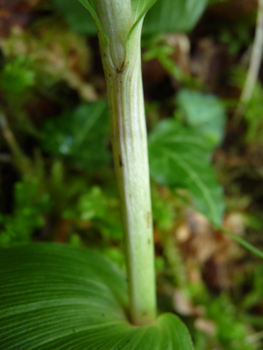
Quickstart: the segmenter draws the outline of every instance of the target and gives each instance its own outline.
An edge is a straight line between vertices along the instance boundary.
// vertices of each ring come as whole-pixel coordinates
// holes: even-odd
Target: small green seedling
[[[187,329],[177,316],[168,313],[157,316],[154,268],[154,255],[148,161],[147,141],[141,73],[141,60],[140,41],[143,18],[156,0],[80,0],[93,16],[97,27],[102,59],[106,78],[111,122],[111,136],[115,168],[121,203],[127,270],[127,277],[118,271],[110,262],[88,250],[53,244],[32,244],[27,246],[10,248],[1,252],[0,265],[1,277],[0,308],[0,336],[2,349],[65,349],[94,350],[98,349],[185,350],[194,349]]]

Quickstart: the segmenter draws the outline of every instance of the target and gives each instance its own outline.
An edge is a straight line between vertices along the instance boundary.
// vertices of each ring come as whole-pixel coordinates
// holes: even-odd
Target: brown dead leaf
[[[213,336],[215,333],[216,329],[216,325],[213,321],[202,318],[197,318],[194,323],[196,328],[197,329],[201,331],[210,336]]]
[[[205,310],[203,306],[197,305],[193,305],[190,299],[186,297],[186,296],[181,290],[177,289],[176,289],[173,294],[173,305],[176,311],[183,315],[198,317],[204,314]]]
[[[24,28],[34,21],[39,15],[38,11],[34,9],[36,5],[41,1],[39,0],[0,0],[0,33],[1,37],[5,37],[9,35],[11,29],[15,26],[19,26]]]

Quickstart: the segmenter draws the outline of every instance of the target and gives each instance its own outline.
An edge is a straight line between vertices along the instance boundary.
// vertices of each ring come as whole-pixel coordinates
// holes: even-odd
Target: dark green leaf
[[[168,33],[171,32],[187,32],[193,28],[202,14],[207,4],[207,0],[158,0],[157,2],[149,12],[146,17],[143,29],[144,34]],[[96,28],[93,20],[91,16],[88,12],[83,10],[83,6],[76,0],[52,0],[54,5],[74,31],[80,34],[96,35]],[[153,0],[133,0],[132,2],[134,17],[135,19],[149,9],[155,1]],[[81,0],[86,6],[89,4],[89,0]]]
[[[86,249],[54,244],[32,244],[28,246],[12,248],[7,250],[2,250],[0,256],[0,276],[1,280],[0,299],[0,336],[2,349],[37,350],[55,350],[59,349],[72,350],[107,350],[120,349],[162,350],[166,349],[181,350],[189,350],[193,349],[187,329],[175,315],[169,314],[162,314],[155,323],[148,326],[138,327],[131,325],[127,319],[127,292],[125,276],[121,273],[107,260]]]
[[[216,96],[210,95],[205,95],[199,92],[183,89],[178,93],[177,98],[177,103],[179,108],[182,112],[183,116],[187,123],[187,124],[206,137],[206,139],[210,142],[213,147],[218,146],[222,140],[224,135],[224,128],[226,119],[226,115],[225,108],[223,104]]]
[[[52,0],[53,5],[64,18],[71,28],[77,33],[81,34],[96,35],[97,31],[95,24],[89,12],[83,8],[83,5],[79,1],[75,0]]]
[[[157,0],[131,0],[131,3],[133,15],[134,21],[136,21],[142,17],[153,5],[156,1]]]
[[[149,139],[149,148],[150,168],[151,174],[154,180],[159,183],[171,187],[185,188],[189,190],[198,211],[204,214],[209,220],[215,224],[221,223],[224,207],[224,203],[221,188],[217,182],[212,168],[210,162],[211,144],[201,135],[194,130],[182,126],[173,120],[165,120],[160,123],[157,126],[152,132]]]
[[[92,170],[99,166],[108,162],[110,158],[110,155],[106,147],[105,140],[109,133],[109,120],[108,109],[106,101],[100,101],[92,104],[82,105],[72,114],[66,114],[59,117],[48,120],[45,124],[43,128],[42,146],[44,150],[57,155],[66,156],[72,158],[75,163],[84,169]]]
[[[169,33],[178,32],[187,32],[191,30],[196,24],[198,20],[202,14],[207,4],[207,0],[158,0],[156,3],[146,16],[143,30],[143,34]]]

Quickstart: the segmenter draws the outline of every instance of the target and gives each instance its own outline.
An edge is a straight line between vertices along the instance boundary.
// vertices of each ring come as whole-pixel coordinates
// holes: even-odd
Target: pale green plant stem
[[[103,38],[99,35],[102,57],[107,84],[107,88],[111,122],[111,137],[115,170],[118,184],[124,232],[124,239],[126,254],[129,296],[130,303],[129,308],[130,321],[136,325],[142,325],[154,322],[156,317],[156,303],[152,222],[152,216],[150,192],[147,140],[141,70],[141,62],[140,39],[141,28],[137,28],[126,48],[124,60],[119,61],[115,54],[116,59],[112,60],[110,48],[104,45]],[[123,58],[123,49],[120,54]]]

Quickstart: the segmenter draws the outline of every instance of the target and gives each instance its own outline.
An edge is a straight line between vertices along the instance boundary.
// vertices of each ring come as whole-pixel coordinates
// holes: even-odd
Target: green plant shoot
[[[175,350],[193,350],[192,343],[188,331],[182,322],[174,315],[167,313],[157,316],[154,265],[154,257],[147,140],[141,72],[141,51],[140,44],[141,32],[144,16],[156,0],[79,0],[93,15],[97,28],[101,53],[107,84],[111,126],[111,135],[114,163],[118,186],[121,206],[127,269],[127,284],[123,275],[114,266],[91,251],[51,244],[33,245],[6,250],[0,259],[0,268],[4,265],[8,265],[1,278],[4,287],[0,299],[0,307],[5,311],[0,319],[0,334],[3,338],[5,348],[46,349],[112,350],[110,349]],[[12,275],[19,287],[14,290],[10,275]]]
[[[109,1],[102,0],[93,2],[81,1],[85,6],[96,13],[95,20],[97,25],[102,59],[106,78],[111,122],[111,137],[113,149],[114,162],[121,203],[128,277],[130,308],[130,316],[133,323],[139,325],[151,323],[156,319],[156,305],[154,271],[154,258],[152,228],[152,219],[150,195],[147,141],[141,71],[141,56],[140,41],[143,18],[147,7],[146,2],[125,0]],[[148,6],[154,2],[148,1]]]

